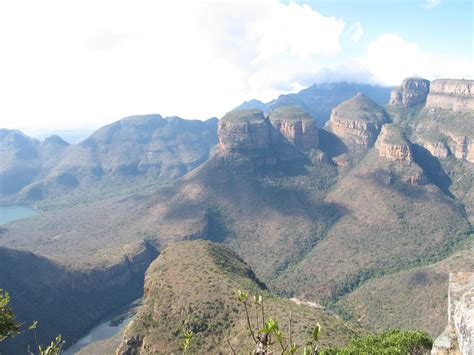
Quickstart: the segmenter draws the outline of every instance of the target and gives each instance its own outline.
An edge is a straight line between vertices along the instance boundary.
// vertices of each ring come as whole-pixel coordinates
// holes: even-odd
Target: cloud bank
[[[361,22],[349,27],[343,18],[323,15],[309,6],[294,3],[284,4],[275,0],[227,2],[178,1],[166,2],[146,0],[137,2],[118,0],[67,2],[58,0],[34,1],[20,1],[0,3],[0,41],[3,53],[0,59],[1,126],[23,128],[62,128],[98,126],[128,115],[153,112],[197,119],[219,116],[243,101],[253,98],[269,100],[282,93],[297,90],[314,82],[343,80],[393,85],[410,75],[420,75],[432,79],[439,76],[468,77],[470,68],[465,59],[424,52],[416,45],[394,34],[383,34],[372,40],[357,58],[344,58],[345,43],[361,44],[366,37]]]

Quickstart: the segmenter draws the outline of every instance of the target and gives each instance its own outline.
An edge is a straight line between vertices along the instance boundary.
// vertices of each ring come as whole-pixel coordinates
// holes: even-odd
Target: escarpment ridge
[[[51,170],[34,177],[27,189],[42,192],[44,201],[52,201],[49,193],[61,185],[66,196],[81,188],[97,195],[78,200],[64,199],[36,217],[14,222],[0,227],[0,246],[53,263],[62,270],[57,279],[62,280],[70,269],[79,272],[63,285],[50,280],[28,279],[32,287],[25,287],[26,272],[8,274],[9,285],[16,282],[15,293],[28,302],[50,310],[51,334],[61,332],[61,307],[54,311],[47,298],[40,301],[34,297],[53,290],[60,297],[69,295],[71,289],[104,283],[104,290],[130,287],[136,293],[137,278],[143,278],[144,267],[156,252],[184,241],[190,251],[175,249],[175,254],[190,260],[173,259],[170,269],[152,269],[172,283],[174,277],[188,277],[174,274],[172,268],[182,267],[205,281],[214,275],[195,266],[214,267],[193,257],[195,239],[204,239],[224,245],[234,251],[268,287],[279,294],[317,303],[340,304],[348,311],[367,316],[363,324],[377,323],[385,328],[395,318],[399,328],[412,324],[404,312],[399,318],[386,316],[378,323],[377,297],[349,297],[373,280],[384,280],[383,287],[393,289],[397,279],[386,276],[443,261],[469,238],[472,203],[472,177],[469,148],[461,138],[471,138],[469,113],[417,104],[409,107],[379,104],[363,93],[337,104],[326,127],[318,128],[304,106],[283,105],[264,111],[257,109],[233,111],[222,118],[201,122],[151,116],[131,117],[100,129],[82,144],[69,145],[54,137],[43,144],[51,151],[61,152],[60,165],[51,164]],[[80,302],[92,302],[94,310],[101,307],[104,295],[85,292],[69,300],[69,305],[85,312],[90,308]],[[419,312],[419,324],[430,324],[429,332],[437,332],[445,309]],[[441,300],[439,283],[424,283],[420,279],[418,304],[428,302],[434,293]],[[146,285],[147,297],[168,288],[158,279]],[[153,308],[165,313],[169,304],[149,301],[148,319],[154,319]],[[170,317],[179,322],[184,298],[179,298],[173,305]],[[129,332],[145,340],[144,344],[153,347],[153,333]],[[91,180],[116,191],[112,197],[95,188]],[[397,292],[385,296],[391,305],[396,305],[401,296]],[[424,90],[424,84],[412,86],[408,82],[404,85],[410,90]],[[79,328],[68,329],[71,338],[77,338]],[[438,157],[429,151],[427,143],[439,150]],[[338,301],[346,297],[352,300],[350,307]],[[6,274],[0,273],[0,285],[6,284]],[[340,150],[331,151],[333,141],[340,145]],[[180,284],[184,292],[182,297],[193,293]],[[40,163],[46,149],[37,151]],[[88,322],[100,312],[90,311]],[[205,305],[211,319],[216,313]],[[161,345],[176,344],[176,338]],[[336,164],[346,158],[349,164]],[[211,247],[219,254],[223,249]]]

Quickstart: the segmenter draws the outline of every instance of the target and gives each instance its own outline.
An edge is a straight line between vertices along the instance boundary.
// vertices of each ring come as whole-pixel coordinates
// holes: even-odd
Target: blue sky
[[[307,1],[296,1],[300,4],[307,4],[323,15],[343,18],[348,24],[358,22],[362,24],[365,35],[361,40],[358,50],[384,32],[396,33],[407,40],[418,43],[422,50],[435,52],[440,51],[456,55],[473,56],[473,1],[459,0],[422,1],[418,0],[311,0]]]
[[[2,51],[0,58],[0,127],[24,129],[58,129],[95,128],[133,114],[155,113],[192,119],[206,119],[213,116],[219,117],[245,100],[256,99],[268,101],[282,94],[297,91],[316,82],[345,81],[395,86],[408,76],[421,76],[431,80],[438,78],[473,78],[473,17],[472,1],[450,0],[363,1],[337,0],[280,1],[276,0],[140,0],[87,0],[77,1],[55,0],[0,1],[0,44]]]

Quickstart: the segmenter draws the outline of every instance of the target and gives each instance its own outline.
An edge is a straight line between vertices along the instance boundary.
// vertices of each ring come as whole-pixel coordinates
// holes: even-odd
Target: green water
[[[27,206],[20,206],[0,206],[0,224],[5,224],[17,220],[25,218],[39,214],[39,211]]]

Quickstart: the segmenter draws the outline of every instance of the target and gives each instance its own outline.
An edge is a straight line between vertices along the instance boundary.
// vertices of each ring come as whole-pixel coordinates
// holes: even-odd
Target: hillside
[[[159,115],[145,115],[128,117],[99,129],[86,139],[78,144],[69,145],[56,136],[48,138],[41,143],[14,131],[3,137],[4,153],[10,155],[4,159],[8,164],[3,165],[0,173],[3,189],[0,195],[6,203],[35,203],[43,207],[50,205],[64,205],[111,196],[118,192],[129,193],[144,187],[180,177],[207,160],[216,141],[217,120],[199,121],[184,120],[177,117],[163,118]]]
[[[405,271],[397,272],[367,282],[363,284],[353,292],[344,297],[338,302],[338,306],[345,310],[346,314],[366,328],[377,331],[391,327],[397,327],[417,329],[424,329],[434,336],[439,335],[445,327],[447,314],[438,310],[447,310],[448,300],[448,276],[450,272],[474,270],[474,240],[472,236],[469,242],[449,257],[436,263],[413,268]]]
[[[303,304],[299,305],[290,300],[272,295],[236,253],[220,245],[204,241],[190,241],[176,244],[165,249],[161,254],[150,266],[146,273],[144,302],[135,318],[125,331],[124,340],[134,338],[140,340],[133,346],[127,346],[125,340],[121,346],[121,350],[134,348],[147,353],[179,353],[184,323],[195,333],[190,346],[190,352],[209,353],[230,353],[226,337],[239,352],[251,351],[252,343],[248,333],[243,305],[239,304],[234,289],[241,289],[250,293],[263,294],[266,318],[271,317],[278,320],[282,329],[288,329],[289,314],[292,313],[294,340],[304,345],[317,321],[323,328],[321,346],[340,345],[363,331],[358,328],[342,321],[333,315],[323,310]],[[251,315],[254,316],[254,306],[250,306]]]

